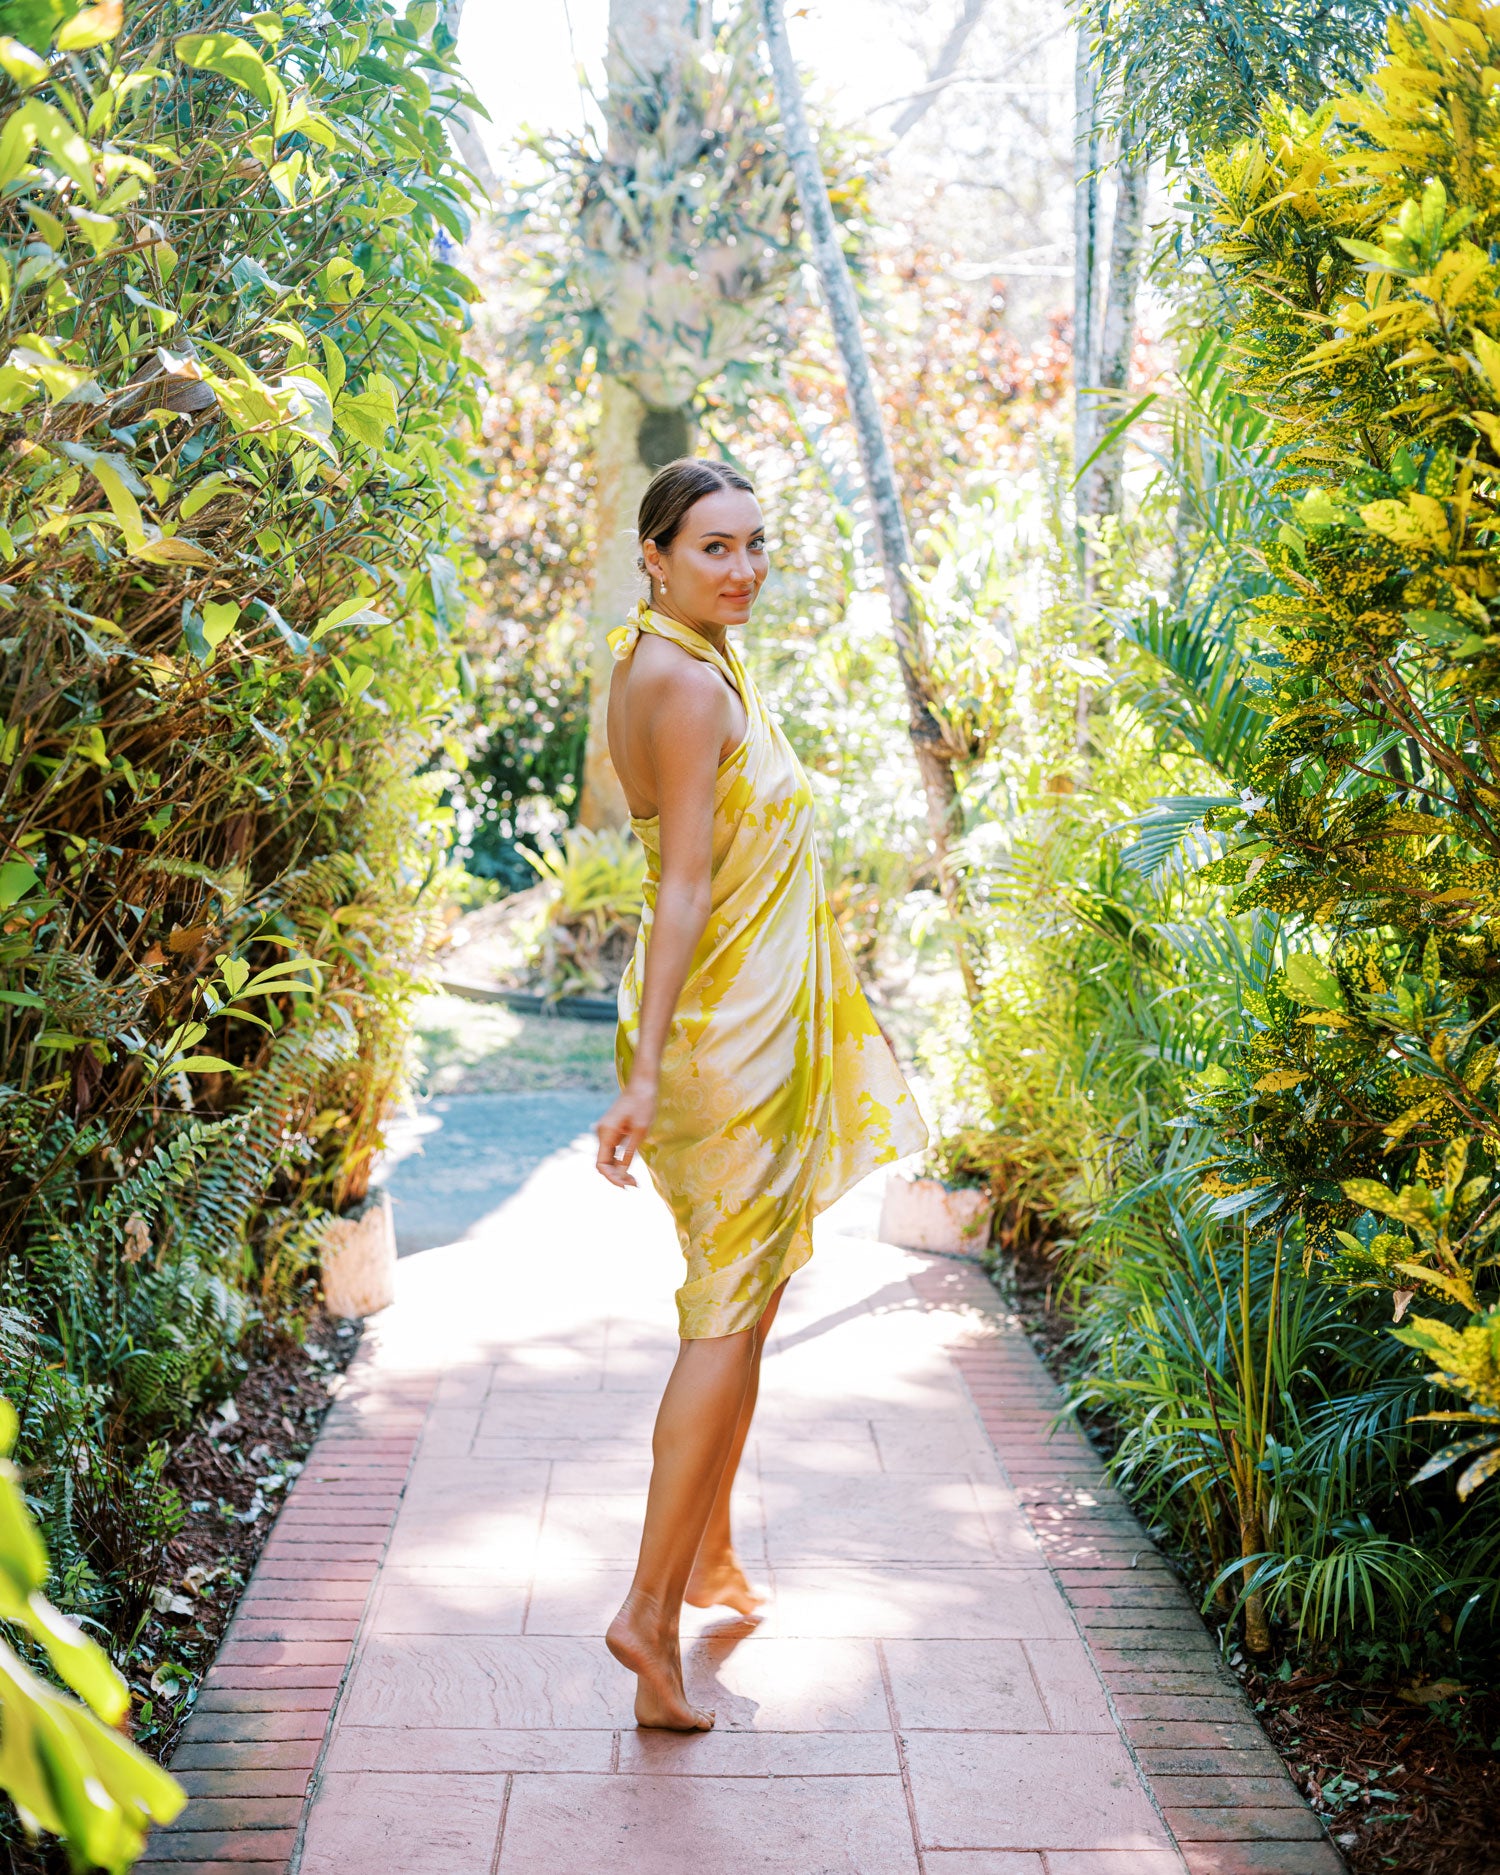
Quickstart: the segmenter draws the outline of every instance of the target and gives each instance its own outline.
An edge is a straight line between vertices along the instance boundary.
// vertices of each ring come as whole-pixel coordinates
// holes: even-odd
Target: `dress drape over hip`
[[[655,633],[719,670],[742,698],[749,726],[743,743],[719,768],[715,787],[710,913],[677,1005],[662,1058],[656,1118],[641,1151],[658,1191],[673,1211],[688,1277],[677,1293],[680,1334],[688,1339],[727,1335],[755,1325],[779,1284],[811,1257],[811,1219],[872,1168],[920,1148],[928,1136],[913,1099],[873,1017],[828,907],[814,837],[814,802],[806,775],[731,645],[722,655],[700,634],[642,603],[630,623],[610,635],[616,658],[630,657],[640,631]],[[622,1086],[633,1061],[660,868],[659,826],[656,816],[631,821],[647,853],[645,905],[637,943],[621,987],[616,1056]]]

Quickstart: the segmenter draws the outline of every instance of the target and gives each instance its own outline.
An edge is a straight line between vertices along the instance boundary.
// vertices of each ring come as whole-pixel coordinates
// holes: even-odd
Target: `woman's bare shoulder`
[[[712,667],[679,646],[656,635],[643,633],[637,643],[631,660],[630,687],[645,698],[653,696],[691,702],[699,699],[721,701],[725,694],[725,685]]]

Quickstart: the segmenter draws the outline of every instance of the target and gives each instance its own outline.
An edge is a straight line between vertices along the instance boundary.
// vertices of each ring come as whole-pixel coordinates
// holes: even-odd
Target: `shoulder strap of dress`
[[[743,692],[743,672],[726,657],[701,634],[690,627],[652,610],[648,601],[642,600],[624,625],[610,632],[607,638],[616,661],[631,657],[641,632],[647,632],[673,643],[699,660],[713,665],[737,692]]]

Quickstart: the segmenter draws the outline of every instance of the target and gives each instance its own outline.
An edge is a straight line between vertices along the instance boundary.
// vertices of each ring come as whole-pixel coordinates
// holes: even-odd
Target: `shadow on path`
[[[398,1251],[403,1256],[474,1237],[487,1218],[518,1191],[544,1161],[588,1131],[608,1104],[609,1096],[596,1091],[556,1090],[508,1094],[446,1095],[424,1100],[414,1115],[403,1115],[389,1128],[389,1144],[377,1182],[387,1187],[393,1200]]]

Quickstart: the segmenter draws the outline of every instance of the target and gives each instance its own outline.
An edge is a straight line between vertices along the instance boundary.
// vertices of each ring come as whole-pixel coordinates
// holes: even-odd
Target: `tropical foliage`
[[[21,1417],[17,1452],[70,1603],[127,1645],[178,1513],[160,1481],[167,1438],[197,1407],[233,1391],[260,1320],[292,1325],[309,1298],[319,1216],[362,1195],[401,1073],[405,1007],[417,984],[447,827],[424,762],[459,698],[455,646],[469,555],[458,521],[464,415],[478,416],[461,341],[473,288],[453,264],[469,201],[441,119],[458,94],[437,7],[356,0],[249,13],[222,0],[162,0],[130,9],[22,0],[4,8],[0,61],[0,593],[5,633],[0,681],[0,1376]]]
[[[1260,1652],[1282,1631],[1305,1646],[1401,1643],[1410,1661],[1491,1646],[1500,1580],[1497,1435],[1495,1219],[1494,702],[1496,331],[1489,172],[1496,15],[1464,1],[1391,22],[1389,53],[1362,89],[1324,103],[1258,99],[1258,134],[1206,158],[1187,199],[1215,285],[1189,277],[1177,371],[1156,385],[1150,478],[1138,479],[1097,599],[1107,686],[1064,787],[1044,788],[971,791],[970,863],[987,1000],[966,1112],[987,1114],[987,1139],[969,1161],[1029,1190],[1039,1218],[1065,1239],[1056,1276],[1076,1317],[1077,1407],[1112,1419],[1119,1476],[1201,1565],[1201,1582]],[[1022,634],[1032,644],[1066,628],[1067,570],[1059,564],[1049,601]],[[1188,336],[1215,303],[1223,323]]]
[[[1352,1282],[1445,1301],[1472,1315],[1486,1305],[1500,1192],[1491,1189],[1498,1124],[1494,1092],[1496,943],[1495,645],[1487,603],[1500,588],[1491,532],[1500,396],[1500,307],[1487,230],[1498,214],[1474,160],[1500,127],[1485,72],[1500,24],[1483,8],[1392,24],[1392,52],[1365,95],[1319,117],[1268,116],[1265,139],[1211,165],[1220,251],[1244,282],[1238,337],[1246,389],[1272,416],[1283,487],[1304,491],[1267,558],[1280,587],[1255,605],[1263,640],[1256,700],[1270,718],[1229,854],[1216,865],[1240,908],[1265,907],[1307,934],[1257,1012],[1255,1038],[1202,1096],[1228,1148],[1214,1169],[1221,1205],[1262,1226],[1300,1221],[1308,1254]],[[1488,1319],[1462,1332],[1419,1316],[1403,1331],[1488,1418],[1497,1409]],[[1461,1495],[1500,1465],[1500,1452],[1470,1467]]]
[[[42,1680],[8,1644],[0,1641],[0,1786],[10,1796],[25,1827],[34,1834],[45,1830],[63,1838],[73,1867],[121,1875],[139,1856],[149,1822],[169,1823],[186,1801],[180,1787],[115,1729],[129,1709],[128,1688],[103,1651],[42,1595],[48,1571],[46,1554],[26,1505],[18,1473],[8,1456],[0,1455],[0,1617],[21,1633],[76,1698]],[[9,1403],[0,1400],[0,1454],[9,1454],[19,1424]]]

